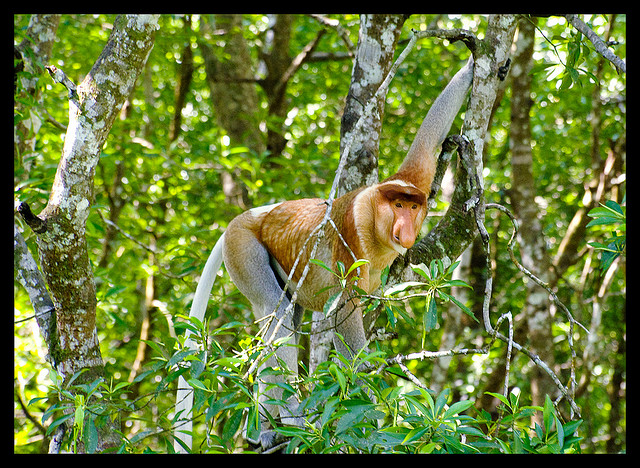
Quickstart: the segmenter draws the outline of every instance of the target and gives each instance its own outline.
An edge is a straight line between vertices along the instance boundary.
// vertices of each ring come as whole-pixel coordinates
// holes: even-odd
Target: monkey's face
[[[403,199],[396,199],[391,201],[387,200],[378,204],[377,209],[376,224],[375,222],[377,238],[379,242],[402,255],[406,253],[407,249],[411,248],[414,244],[426,212],[425,208],[420,204],[414,201]]]
[[[388,247],[403,255],[412,247],[420,230],[421,225],[426,215],[426,202],[424,193],[414,187],[402,184],[396,183],[392,184],[384,184],[379,187],[379,194],[377,198],[376,215],[376,229],[378,240]]]

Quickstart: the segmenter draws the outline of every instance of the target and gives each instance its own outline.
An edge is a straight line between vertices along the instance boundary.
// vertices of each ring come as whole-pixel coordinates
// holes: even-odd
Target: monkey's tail
[[[191,412],[193,404],[193,392],[182,375],[178,381],[178,388],[176,398],[175,414],[179,417],[174,423],[174,450],[179,453],[186,453],[183,444],[191,450],[192,444],[192,427]],[[198,283],[190,311],[189,317],[194,317],[201,321],[204,317],[211,290],[217,274],[223,262],[223,256],[224,232],[214,246],[206,263],[201,277]],[[196,342],[190,338],[191,332],[187,329],[185,346],[187,350],[196,350]]]

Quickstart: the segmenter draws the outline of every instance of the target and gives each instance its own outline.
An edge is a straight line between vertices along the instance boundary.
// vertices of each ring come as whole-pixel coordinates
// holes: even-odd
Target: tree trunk
[[[533,54],[535,34],[535,19],[520,20],[516,50],[513,56],[510,142],[511,147],[512,185],[511,196],[513,209],[520,225],[518,239],[523,266],[547,284],[551,276],[549,270],[551,262],[547,252],[544,234],[542,230],[541,216],[535,200],[536,186],[533,174],[533,158],[531,146],[530,112],[532,101],[530,95],[531,78],[530,73],[533,63]],[[532,281],[525,281],[527,300],[522,314],[526,321],[526,335],[530,343],[531,350],[550,366],[554,364],[553,348],[548,345],[552,342],[550,304],[548,293]],[[558,389],[545,372],[536,365],[531,370],[530,380],[533,405],[543,406],[546,393],[554,400]],[[541,424],[541,415],[537,413],[535,422]]]
[[[55,80],[70,88],[69,122],[61,158],[48,204],[38,217],[27,221],[30,226],[39,226],[36,232],[41,266],[55,306],[58,342],[48,344],[56,362],[56,369],[65,381],[81,370],[86,370],[76,382],[90,382],[103,375],[104,367],[96,331],[96,289],[88,254],[85,233],[86,223],[93,197],[93,176],[102,148],[114,121],[142,70],[153,45],[158,18],[150,15],[124,15],[116,18],[113,30],[102,53],[82,83],[76,88],[60,70],[50,69]],[[108,423],[98,428],[99,438],[98,451],[106,449],[119,439]]]
[[[392,65],[396,44],[406,17],[402,15],[361,15],[360,29],[350,88],[345,105],[341,127],[341,150],[361,115],[366,105],[376,92],[384,80]],[[378,111],[367,117],[367,121],[360,128],[359,134],[355,136],[346,166],[350,168],[343,176],[338,189],[338,196],[365,184],[368,185],[379,182],[377,173],[379,141],[384,106],[385,94],[378,98]],[[312,314],[312,326],[310,340],[310,372],[314,371],[316,366],[328,359],[333,340],[333,331],[330,318],[326,318],[321,310]]]
[[[258,124],[258,97],[254,81],[253,67],[249,49],[241,30],[242,15],[215,15],[215,26],[224,32],[224,45],[222,49],[222,60],[218,57],[212,48],[202,38],[197,44],[203,56],[209,85],[218,123],[227,133],[233,146],[245,146],[259,155],[265,150],[264,140]],[[240,173],[237,169],[232,173],[222,172],[222,187],[228,203],[247,209],[250,204],[246,187],[238,181]],[[205,22],[204,31],[208,32],[212,25]]]
[[[454,180],[454,192],[452,196],[452,202],[444,216],[433,230],[410,249],[404,257],[398,257],[391,268],[390,283],[417,279],[414,274],[408,264],[430,263],[432,259],[446,259],[445,264],[450,264],[461,254],[474,239],[478,232],[473,210],[465,211],[464,207],[466,202],[476,195],[476,191],[470,184],[470,178],[476,179],[482,187],[483,153],[485,140],[501,81],[498,76],[499,68],[503,66],[507,60],[517,22],[514,15],[493,15],[489,17],[485,40],[476,40],[473,53],[475,59],[473,84],[461,134],[468,138],[469,144],[467,151],[472,165],[470,175],[458,157],[458,164]],[[484,198],[477,202],[480,207],[484,204]]]
[[[380,87],[392,65],[397,41],[406,19],[405,15],[361,15],[358,41],[352,74],[351,83],[347,97],[341,123],[341,151],[363,112],[364,108]],[[338,189],[338,196],[364,185],[371,185],[378,182],[378,164],[379,142],[386,95],[380,95],[378,99],[376,113],[371,114],[360,128],[359,134],[355,136],[347,160],[348,171],[344,173]]]
[[[17,60],[15,80],[20,80],[20,87],[16,87],[15,91],[20,91],[20,99],[16,99],[14,113],[16,115],[23,115],[23,118],[16,123],[16,129],[14,137],[14,159],[21,159],[35,150],[36,138],[39,129],[44,118],[37,111],[40,107],[41,97],[37,84],[43,71],[41,64],[48,63],[61,15],[33,15],[30,19],[29,25],[25,33],[30,40],[25,39],[15,48],[14,55]],[[27,179],[33,158],[22,161],[23,175]],[[27,107],[21,102],[29,97],[37,104],[28,106],[28,116],[26,116]],[[31,74],[26,77],[17,75],[21,70]]]

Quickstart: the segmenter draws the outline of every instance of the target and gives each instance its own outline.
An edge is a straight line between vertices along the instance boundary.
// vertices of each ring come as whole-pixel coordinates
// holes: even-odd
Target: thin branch
[[[585,23],[575,14],[567,14],[565,17],[569,23],[582,33],[591,41],[596,51],[615,66],[617,70],[626,73],[626,63],[611,51],[603,40]]]
[[[355,47],[349,36],[348,31],[342,27],[339,21],[335,19],[331,19],[321,15],[317,14],[311,14],[310,16],[325,26],[335,29],[338,34],[342,39],[346,46],[349,52],[349,56],[352,58],[355,52]]]
[[[27,293],[35,311],[35,315],[15,322],[18,323],[30,319],[35,318],[48,351],[47,360],[56,366],[58,357],[52,351],[55,347],[57,335],[56,312],[55,306],[46,286],[46,281],[17,226],[14,223],[14,267],[17,278]]]
[[[158,253],[155,247],[149,246],[141,242],[132,235],[123,230],[122,228],[112,221],[104,217],[104,216],[101,210],[97,210],[98,214],[105,223],[111,226],[121,233],[123,236],[132,241],[146,250],[154,254]]]
[[[539,367],[546,372],[568,401],[574,413],[580,416],[580,411],[574,400],[575,376],[574,372],[575,352],[573,345],[573,324],[577,323],[567,308],[558,299],[548,286],[525,268],[521,266],[515,257],[511,246],[517,231],[517,222],[508,210],[500,205],[494,204],[484,204],[483,199],[483,189],[466,147],[459,150],[461,160],[469,175],[469,183],[471,187],[471,192],[475,192],[471,199],[465,203],[465,209],[474,209],[476,224],[480,234],[485,255],[487,274],[483,299],[482,312],[485,329],[490,335],[508,343],[510,356],[512,347],[526,355]],[[490,237],[484,225],[485,213],[485,208],[496,208],[508,214],[513,223],[515,228],[508,246],[508,250],[512,260],[520,270],[549,292],[555,303],[564,310],[569,320],[570,326],[568,339],[572,353],[572,371],[569,389],[563,385],[549,366],[536,355],[513,340],[510,326],[510,336],[506,337],[496,330],[505,316],[501,316],[495,328],[491,325],[490,316],[490,303],[492,291],[492,281],[490,251]]]
[[[566,313],[570,323],[570,329],[568,335],[569,342],[572,353],[572,372],[570,385],[569,389],[561,383],[557,376],[549,367],[545,362],[541,360],[538,356],[516,342],[511,340],[498,332],[492,326],[490,322],[489,311],[489,307],[492,285],[492,275],[487,273],[487,279],[485,287],[485,295],[483,303],[483,316],[485,327],[488,333],[496,336],[504,342],[511,343],[514,348],[526,355],[539,367],[546,372],[558,388],[567,399],[574,413],[580,417],[580,411],[575,402],[573,396],[573,390],[575,386],[575,373],[574,369],[575,359],[575,351],[573,345],[573,324],[577,323],[584,328],[584,327],[574,320],[567,308],[560,302],[552,291],[541,281],[519,264],[512,251],[512,247],[508,247],[509,252],[512,260],[521,271],[531,278],[538,284],[546,289],[554,299],[554,300]],[[490,273],[491,267],[489,253],[489,243],[488,234],[482,220],[484,216],[483,212],[481,219],[476,211],[476,220],[480,232],[486,234],[486,242],[484,234],[482,237],[485,250],[487,268]],[[506,213],[509,211],[500,205],[494,204],[487,204],[486,207],[491,208],[497,208]],[[511,219],[515,222],[515,218],[509,213]],[[515,231],[512,235],[512,239],[515,238]],[[517,222],[513,224],[517,227]],[[484,211],[484,205],[482,211]]]

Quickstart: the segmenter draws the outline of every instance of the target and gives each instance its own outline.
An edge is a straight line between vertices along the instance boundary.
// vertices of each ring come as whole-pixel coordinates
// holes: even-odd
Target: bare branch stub
[[[47,232],[47,224],[46,220],[44,220],[33,214],[29,206],[26,202],[21,202],[17,208],[17,211],[21,216],[26,223],[35,233],[40,234]]]
[[[68,99],[79,107],[79,98],[76,85],[72,82],[62,70],[52,65],[49,65],[44,67],[48,71],[54,82],[59,83],[66,87],[69,92]]]

